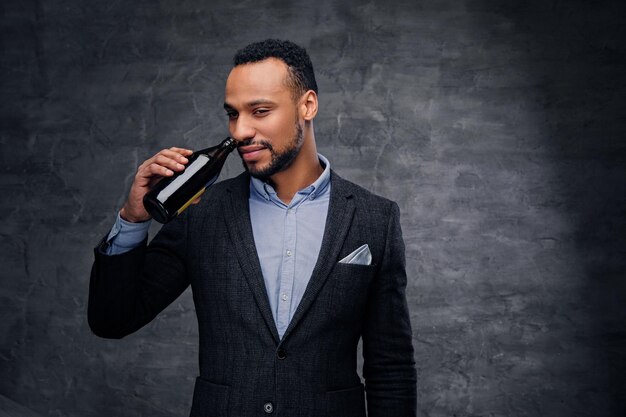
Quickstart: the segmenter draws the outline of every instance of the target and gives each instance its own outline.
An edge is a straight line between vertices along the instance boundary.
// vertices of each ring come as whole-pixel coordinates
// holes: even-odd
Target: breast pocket
[[[376,265],[362,265],[337,263],[330,277],[333,284],[332,309],[334,318],[341,321],[351,321],[358,320],[363,314],[367,299],[368,291],[371,283],[375,276],[376,270]]]

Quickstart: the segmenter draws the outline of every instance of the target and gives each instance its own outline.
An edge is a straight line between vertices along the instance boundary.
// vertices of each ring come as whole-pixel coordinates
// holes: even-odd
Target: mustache
[[[262,146],[266,148],[271,151],[273,148],[272,144],[268,141],[264,140],[259,140],[247,139],[238,143],[238,147],[249,146],[249,145]]]

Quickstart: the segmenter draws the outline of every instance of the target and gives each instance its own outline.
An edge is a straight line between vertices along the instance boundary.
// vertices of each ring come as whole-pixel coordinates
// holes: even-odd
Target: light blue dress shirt
[[[251,178],[249,204],[252,229],[269,301],[278,332],[281,338],[285,332],[301,300],[318,258],[325,226],[330,197],[330,163],[324,156],[317,154],[325,170],[314,183],[297,192],[288,205],[281,201],[272,186],[255,178]],[[107,254],[112,255],[123,253],[139,245],[147,236],[150,222],[134,223],[127,222],[118,215],[117,220],[107,239],[108,245]]]

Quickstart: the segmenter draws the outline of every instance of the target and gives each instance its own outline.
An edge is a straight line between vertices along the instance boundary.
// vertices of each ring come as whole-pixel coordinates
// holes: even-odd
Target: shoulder
[[[215,200],[220,200],[229,194],[241,195],[247,197],[249,190],[249,176],[245,171],[235,177],[217,182],[207,189],[203,196],[199,205],[203,205]]]
[[[361,207],[373,214],[378,214],[386,216],[398,212],[398,205],[393,201],[387,198],[374,193],[357,184],[345,179],[341,177],[335,172],[331,170],[331,193],[337,193],[342,194],[349,198],[353,199],[357,207]]]
[[[230,192],[241,193],[248,193],[250,181],[250,175],[246,172],[242,172],[242,173],[232,178],[223,180],[216,183],[208,189],[209,194],[219,195]]]
[[[247,201],[247,197],[249,192],[249,175],[245,172],[235,177],[217,182],[208,188],[202,196],[199,203],[191,206],[184,212],[190,219],[199,218],[203,218],[207,216],[212,216],[216,213],[220,213],[224,211],[224,201],[228,199],[232,196],[238,201]]]

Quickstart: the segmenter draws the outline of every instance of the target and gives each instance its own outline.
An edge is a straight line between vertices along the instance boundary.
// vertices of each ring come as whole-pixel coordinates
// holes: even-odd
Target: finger
[[[141,176],[145,178],[156,176],[170,176],[174,175],[174,171],[164,166],[160,165],[156,163],[152,163],[147,166],[143,171]]]
[[[185,148],[172,147],[168,150],[187,156],[192,155],[193,151]]]
[[[185,166],[173,159],[163,155],[157,154],[156,156],[147,161],[146,167],[155,164],[169,169],[176,172],[184,170]]]
[[[137,171],[137,175],[141,177],[150,177],[154,175],[159,175],[163,176],[172,174],[168,174],[163,170],[155,167],[159,166],[167,170],[176,172],[181,171],[185,169],[184,165],[175,161],[175,160],[160,154],[157,154],[143,163]]]
[[[165,156],[175,160],[181,163],[187,163],[188,161],[187,157],[183,154],[180,152],[175,151],[170,149],[164,149],[155,155],[155,157],[159,155]],[[192,155],[190,154],[194,152],[189,151],[191,152],[190,153],[186,155]]]
[[[192,151],[182,148],[173,147],[169,149],[163,149],[152,157],[145,161],[138,167],[136,176],[145,179],[150,179],[153,175],[164,176],[171,176],[174,172],[178,172],[184,170],[184,165],[189,162],[187,158],[181,154],[181,152],[189,154],[193,153]],[[165,169],[160,169],[153,165],[162,166]]]

